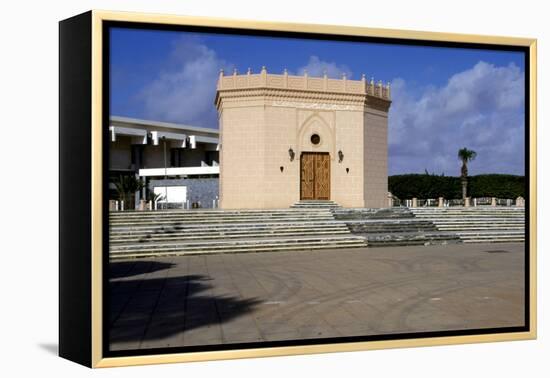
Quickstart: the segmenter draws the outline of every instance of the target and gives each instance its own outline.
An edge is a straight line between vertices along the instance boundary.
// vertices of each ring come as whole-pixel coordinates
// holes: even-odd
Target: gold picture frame
[[[536,215],[537,203],[536,182],[537,44],[536,39],[371,28],[330,25],[302,24],[227,19],[93,10],[60,23],[60,201],[60,356],[93,368],[152,364],[321,353],[457,344],[536,339],[536,326]],[[524,47],[528,52],[528,113],[529,137],[525,147],[529,150],[528,217],[528,267],[528,330],[519,332],[451,336],[274,347],[112,357],[105,357],[103,351],[103,303],[105,218],[106,209],[103,196],[105,164],[103,160],[104,136],[104,90],[103,72],[108,61],[104,55],[104,26],[110,22],[172,26],[179,25],[233,29],[343,36],[370,37],[416,41],[444,42]],[[77,180],[69,172],[71,168],[70,156],[83,156],[90,165]],[[68,144],[75,138],[88,148],[83,150]],[[80,71],[72,72],[71,62],[81,64]],[[83,210],[74,207],[75,201],[80,201]],[[75,106],[82,111],[74,113]],[[73,129],[79,121],[78,130]]]

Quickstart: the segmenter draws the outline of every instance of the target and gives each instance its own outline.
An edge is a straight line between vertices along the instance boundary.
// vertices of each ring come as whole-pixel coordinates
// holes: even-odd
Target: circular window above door
[[[321,139],[319,135],[318,134],[315,134],[311,135],[311,136],[310,140],[313,145],[317,145],[319,144]]]

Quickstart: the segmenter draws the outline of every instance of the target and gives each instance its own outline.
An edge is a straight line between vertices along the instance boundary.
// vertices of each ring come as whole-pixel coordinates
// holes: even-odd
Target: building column
[[[516,198],[516,206],[519,207],[525,207],[525,199],[522,197],[520,196]]]
[[[140,202],[141,196],[140,197],[140,192],[139,190],[134,193],[135,195],[135,209],[139,209]],[[135,175],[136,180],[140,180],[140,178],[138,174]]]
[[[145,200],[147,199],[147,177],[143,176],[141,179],[143,184],[142,193],[142,199]]]

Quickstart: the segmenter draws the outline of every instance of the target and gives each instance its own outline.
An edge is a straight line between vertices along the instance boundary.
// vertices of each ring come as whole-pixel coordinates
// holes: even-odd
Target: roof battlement
[[[271,89],[300,91],[313,92],[346,94],[371,96],[391,102],[390,87],[388,82],[385,86],[381,81],[375,83],[373,77],[369,83],[364,74],[361,80],[349,80],[345,75],[340,79],[336,79],[328,78],[326,74],[322,77],[309,77],[306,71],[303,75],[289,75],[285,68],[284,74],[268,74],[264,65],[259,73],[253,74],[249,68],[247,74],[238,74],[237,69],[230,75],[225,75],[222,69],[220,72],[217,87],[218,92],[223,91],[266,88]]]

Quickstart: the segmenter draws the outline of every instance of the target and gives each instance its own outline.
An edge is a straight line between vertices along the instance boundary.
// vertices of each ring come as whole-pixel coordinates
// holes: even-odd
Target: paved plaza
[[[302,339],[517,326],[524,325],[524,243],[500,243],[496,244],[465,244],[309,251],[219,254],[113,261],[110,265],[110,350],[118,350]]]

